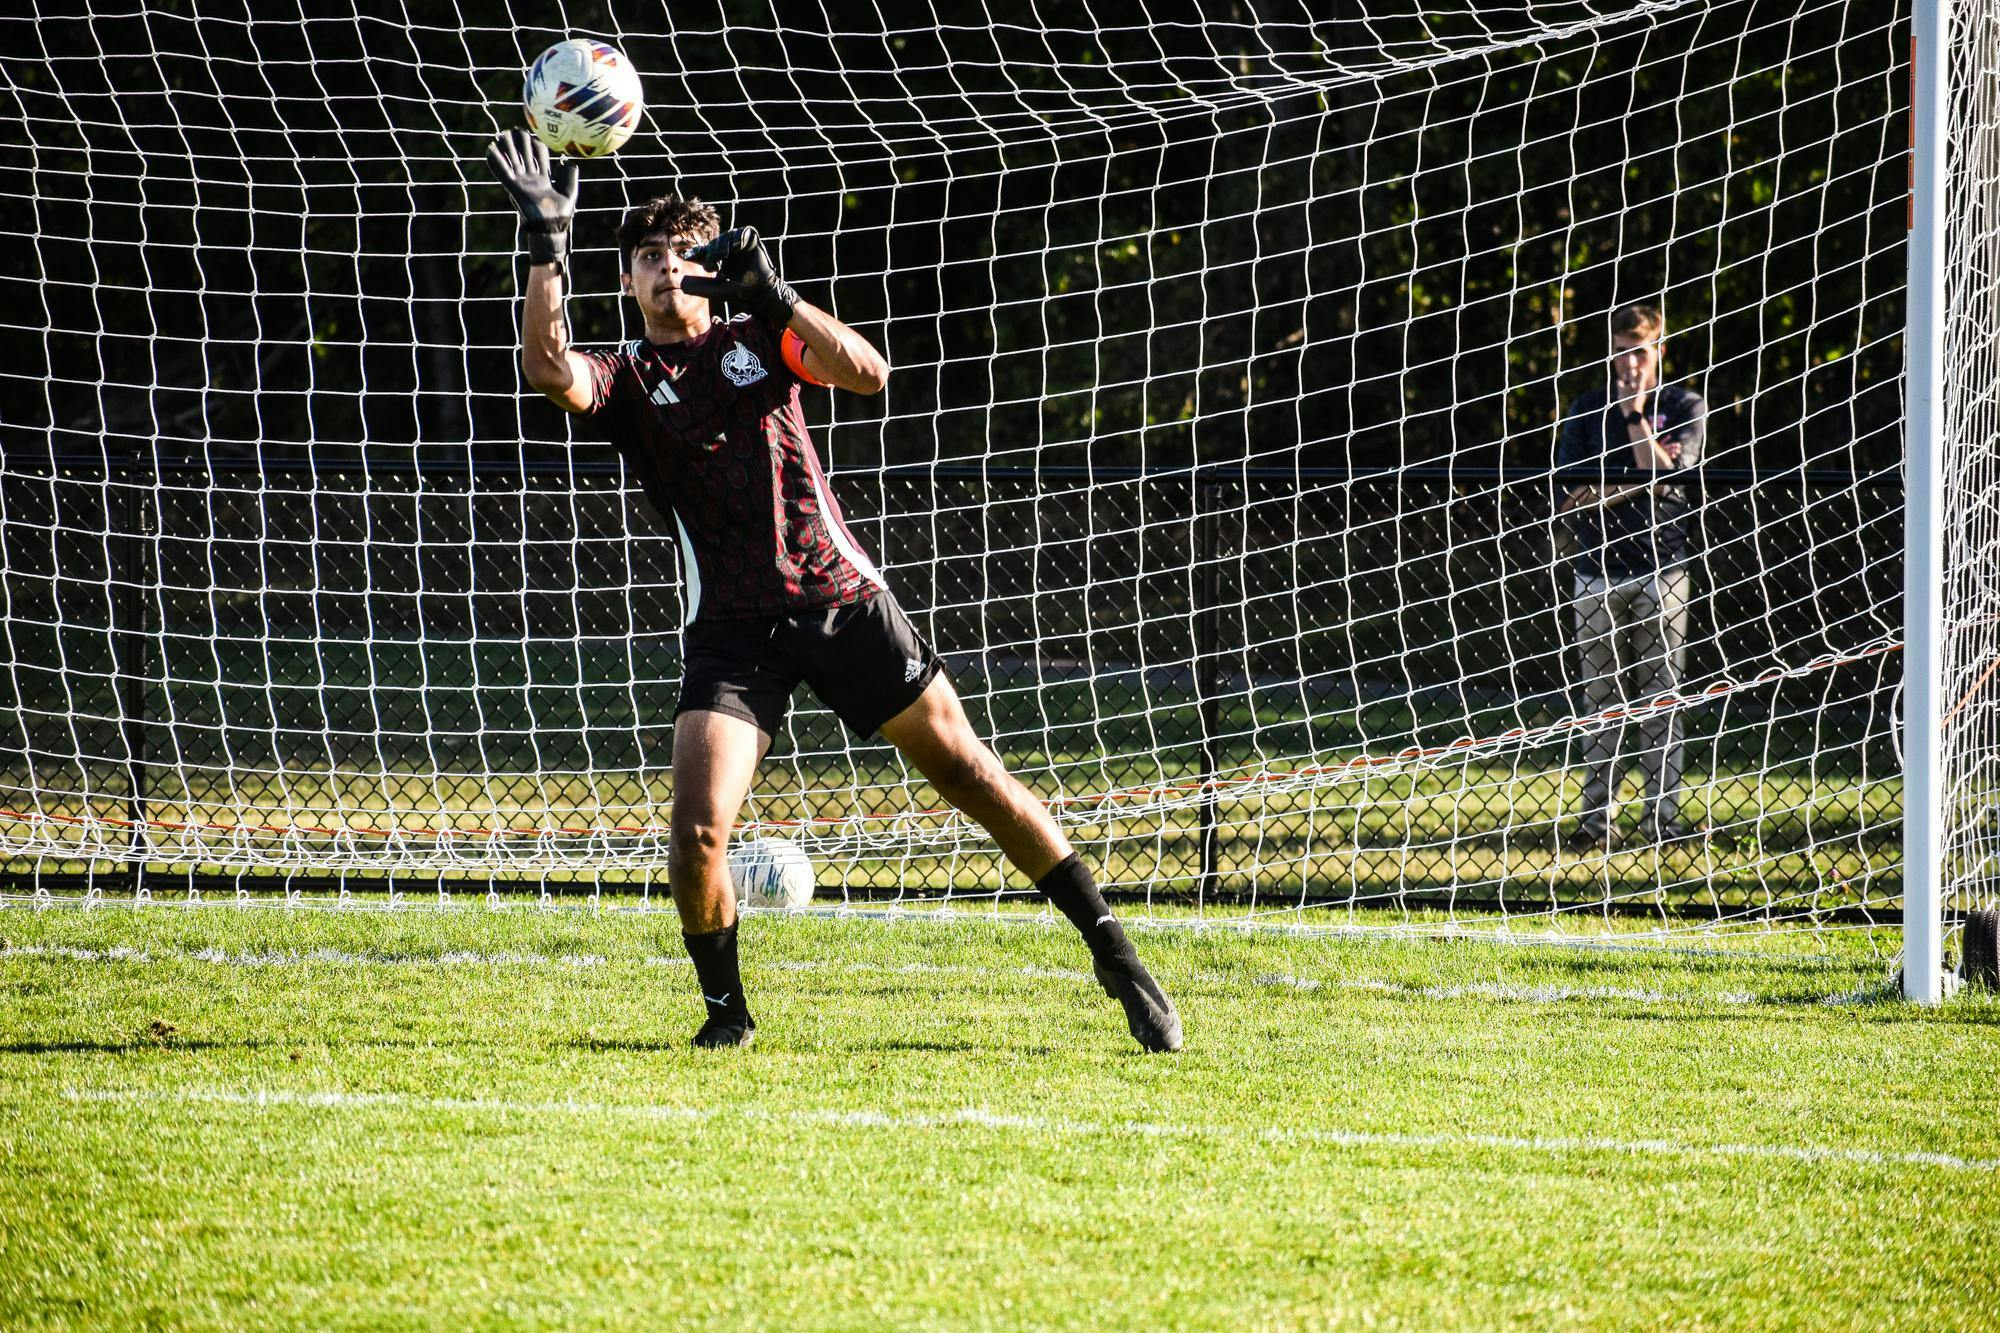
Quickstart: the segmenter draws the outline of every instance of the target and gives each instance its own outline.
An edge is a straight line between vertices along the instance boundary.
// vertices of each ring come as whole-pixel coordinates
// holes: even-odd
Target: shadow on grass
[[[163,1042],[149,1038],[134,1038],[121,1041],[61,1041],[0,1043],[0,1055],[98,1054],[117,1055],[144,1053],[168,1054],[189,1051],[267,1049],[290,1048],[290,1044],[281,1042],[190,1040],[176,1038]]]
[[[578,1038],[559,1043],[568,1049],[600,1053],[626,1053],[649,1054],[678,1053],[691,1049],[691,1035],[696,1024],[691,1023],[686,1034],[649,1039],[633,1038]]]
[[[865,1051],[952,1053],[961,1053],[979,1050],[991,1051],[998,1047],[960,1040],[887,1039],[856,1043],[855,1049]]]

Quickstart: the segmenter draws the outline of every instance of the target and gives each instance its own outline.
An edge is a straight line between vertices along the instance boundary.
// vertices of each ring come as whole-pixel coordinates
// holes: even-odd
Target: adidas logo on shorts
[[[910,657],[906,662],[904,678],[906,683],[915,681],[923,670],[923,665],[920,659]]]

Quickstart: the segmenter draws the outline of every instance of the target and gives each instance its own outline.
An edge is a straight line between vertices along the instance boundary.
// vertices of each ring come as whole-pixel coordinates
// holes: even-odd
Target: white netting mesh
[[[2000,17],[1983,5],[1954,6],[1946,121],[1947,151],[1943,392],[1937,417],[1943,542],[1941,673],[1944,887],[1947,910],[1992,910],[1996,905],[1996,869],[2000,867],[2000,652],[2000,590],[1995,581],[2000,549],[2000,326],[2000,97]]]
[[[635,31],[581,5],[561,17],[410,3],[392,17],[267,18],[206,0],[187,15],[59,7],[3,20],[8,242],[34,261],[0,312],[12,342],[0,491],[0,857],[52,878],[144,861],[158,872],[650,878],[664,869],[669,724],[679,668],[673,547],[612,458],[518,384],[514,217],[480,159],[492,131],[517,123],[520,68],[554,38],[584,32],[617,41],[646,75],[649,122],[616,158],[586,167],[572,320],[583,343],[637,335],[617,297],[612,231],[623,206],[665,188],[699,194],[773,238],[787,279],[878,341],[896,369],[886,395],[808,403],[844,506],[1009,764],[1049,799],[1106,879],[1161,906],[1401,920],[1423,908],[1537,918],[1638,908],[1675,929],[1861,920],[1897,895],[1900,786],[1889,705],[1897,672],[1907,16],[1843,3],[1539,4],[1469,13],[1379,5],[1347,22],[1268,2],[1238,23],[1183,12],[959,13],[885,32],[844,13],[807,28],[677,3]],[[1556,429],[1576,397],[1605,383],[1612,309],[1641,300],[1666,312],[1666,378],[1707,398],[1707,448],[1650,526],[1686,533],[1687,638],[1678,677],[1592,691],[1579,637]],[[937,898],[1016,888],[987,846],[878,744],[855,741],[806,696],[747,813],[808,843],[833,891]],[[1664,846],[1637,833],[1638,787],[1619,805],[1621,851],[1566,851],[1591,736],[1622,728],[1635,765],[1677,750],[1681,815],[1707,830]],[[1607,489],[1629,483],[1615,457],[1584,466]]]

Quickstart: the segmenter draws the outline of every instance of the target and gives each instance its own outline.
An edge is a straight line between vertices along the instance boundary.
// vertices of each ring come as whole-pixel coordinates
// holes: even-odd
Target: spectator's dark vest
[[[1567,519],[1576,547],[1576,574],[1623,582],[1684,564],[1692,556],[1687,520],[1692,508],[1687,486],[1670,485],[1660,494],[1648,486],[1613,506],[1585,506]],[[1562,489],[1591,484],[1609,492],[1641,480],[1625,423],[1609,411],[1607,390],[1597,389],[1577,397],[1562,422],[1556,463],[1567,472]],[[1675,469],[1689,469],[1700,462],[1705,434],[1705,406],[1701,395],[1678,385],[1661,386],[1648,412],[1658,438],[1679,451]]]

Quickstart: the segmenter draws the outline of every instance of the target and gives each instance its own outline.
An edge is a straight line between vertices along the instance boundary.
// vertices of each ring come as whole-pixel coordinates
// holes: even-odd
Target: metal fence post
[[[1197,906],[1205,905],[1216,893],[1218,885],[1219,833],[1219,806],[1215,784],[1219,770],[1220,696],[1223,685],[1220,639],[1219,539],[1216,495],[1211,492],[1220,482],[1214,471],[1197,469],[1194,476],[1194,497],[1200,575],[1197,581],[1195,678],[1199,701],[1202,757],[1201,784],[1200,878],[1197,893]]]
[[[142,465],[136,453],[131,460],[124,506],[124,536],[115,547],[122,553],[126,585],[120,604],[123,627],[113,638],[120,650],[114,658],[121,678],[120,715],[122,736],[127,754],[129,843],[128,877],[135,896],[143,888],[147,845],[146,680],[149,669],[147,595],[152,567],[149,537],[154,531],[151,506],[142,502],[138,478]],[[107,482],[116,474],[107,455]]]

